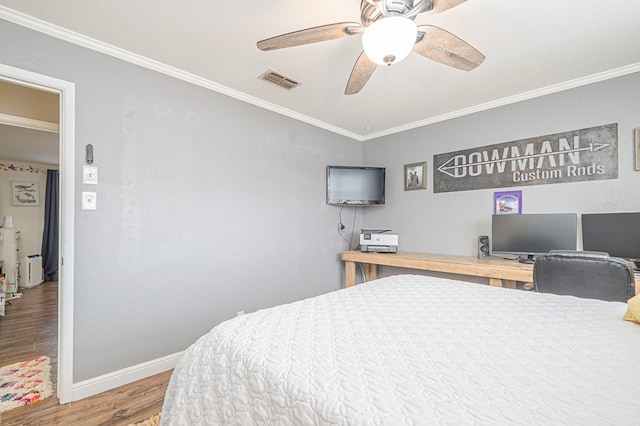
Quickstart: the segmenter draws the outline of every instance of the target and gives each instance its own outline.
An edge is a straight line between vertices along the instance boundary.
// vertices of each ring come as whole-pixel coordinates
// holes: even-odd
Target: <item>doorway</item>
[[[0,81],[59,95],[59,125],[58,140],[60,183],[59,217],[58,266],[58,335],[57,394],[60,404],[71,402],[73,398],[73,300],[74,281],[73,277],[74,265],[74,184],[75,174],[74,170],[75,154],[75,85],[69,82],[5,65],[0,63]]]

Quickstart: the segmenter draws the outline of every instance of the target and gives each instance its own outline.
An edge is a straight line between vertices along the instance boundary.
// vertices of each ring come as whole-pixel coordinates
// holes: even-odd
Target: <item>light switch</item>
[[[83,166],[83,183],[86,184],[97,184],[98,182],[98,170],[96,166]]]
[[[96,210],[96,200],[97,196],[96,192],[82,192],[82,210]]]

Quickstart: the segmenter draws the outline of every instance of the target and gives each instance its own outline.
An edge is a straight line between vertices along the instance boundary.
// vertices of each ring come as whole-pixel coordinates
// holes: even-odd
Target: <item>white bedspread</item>
[[[266,424],[271,425],[374,425],[432,424],[640,425],[640,325],[621,320],[627,304],[512,290],[431,277],[402,275],[382,279],[317,297],[241,316],[220,324],[192,345],[179,361],[168,388],[162,414],[162,425]]]

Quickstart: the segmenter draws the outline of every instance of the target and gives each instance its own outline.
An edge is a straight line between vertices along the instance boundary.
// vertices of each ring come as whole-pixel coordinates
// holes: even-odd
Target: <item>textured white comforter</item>
[[[317,424],[362,425],[443,424],[640,425],[640,325],[621,320],[627,304],[512,290],[431,277],[402,275],[382,279],[298,302],[252,313],[224,322],[191,346],[179,361],[168,388],[162,414],[162,425],[211,425],[224,424],[313,425]]]

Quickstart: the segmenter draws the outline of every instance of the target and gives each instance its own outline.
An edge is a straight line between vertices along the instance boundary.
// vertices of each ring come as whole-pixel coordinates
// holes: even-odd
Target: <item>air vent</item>
[[[271,70],[269,70],[262,74],[259,78],[264,80],[275,84],[288,90],[296,87],[302,84],[285,76],[281,74],[275,72]]]

